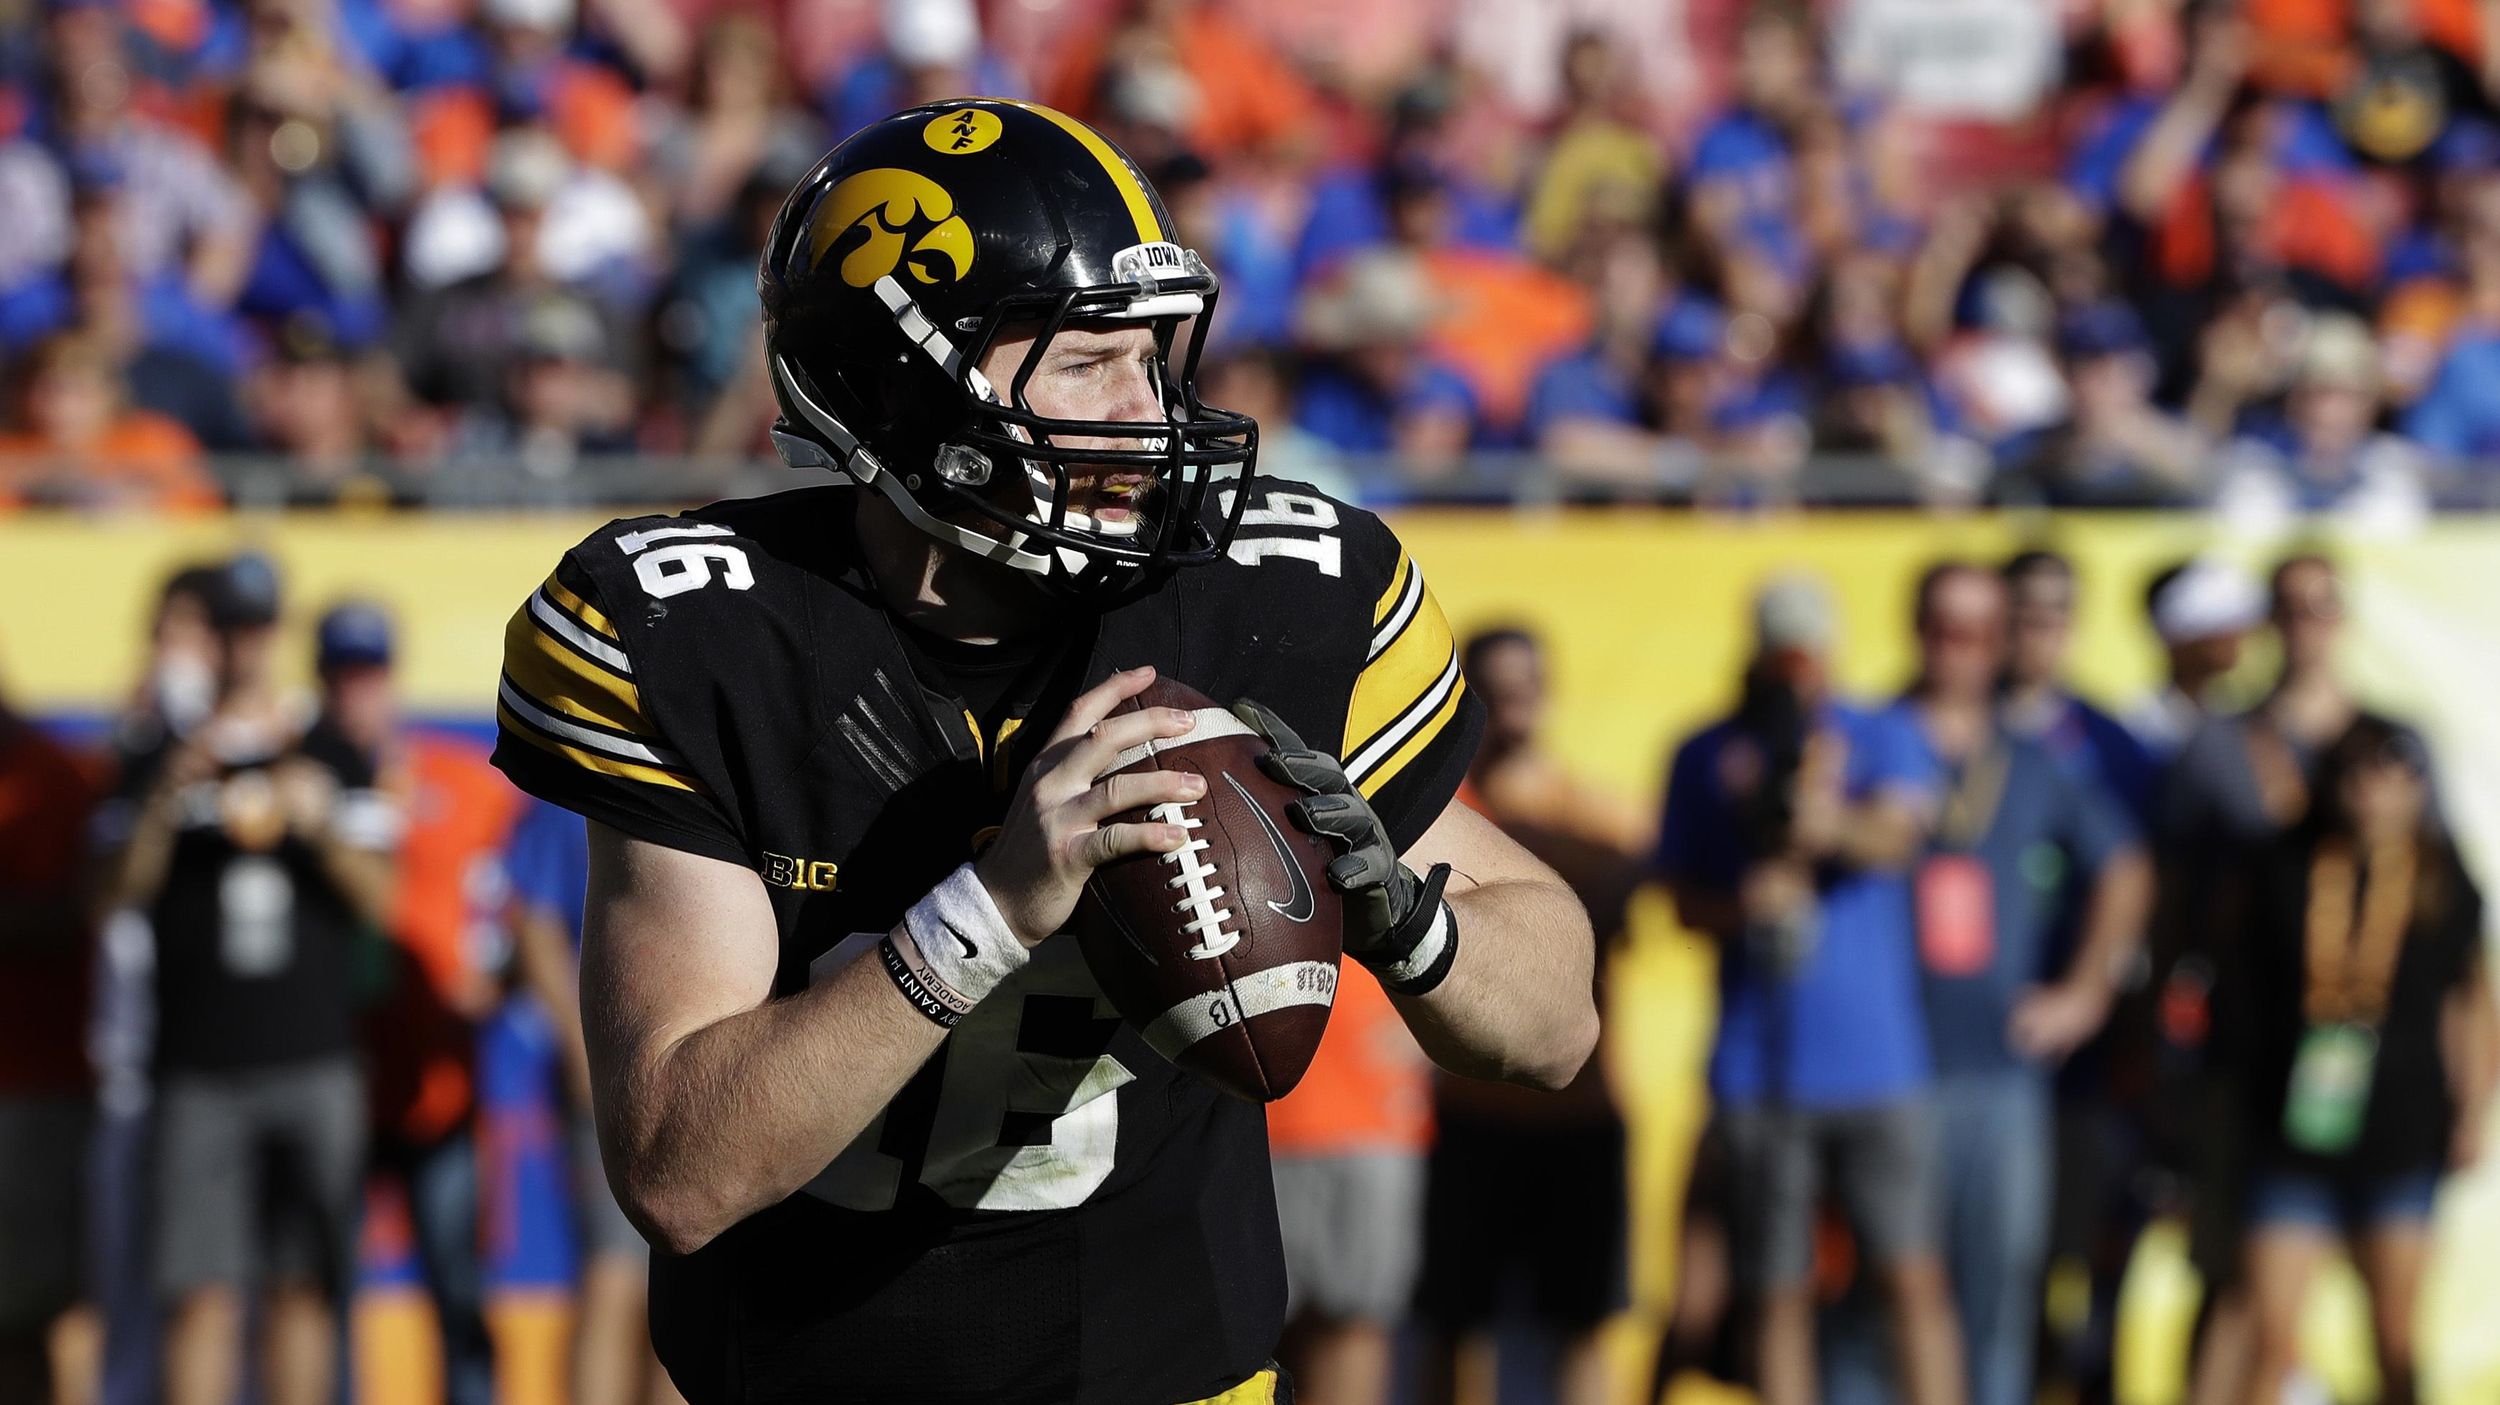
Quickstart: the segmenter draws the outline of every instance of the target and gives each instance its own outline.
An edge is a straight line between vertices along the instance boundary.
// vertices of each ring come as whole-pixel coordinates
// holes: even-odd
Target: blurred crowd
[[[2169,660],[2158,688],[2111,710],[2077,696],[2067,676],[2078,580],[2066,557],[2031,549],[2002,562],[1944,559],[1922,574],[1903,616],[1917,663],[1897,696],[1858,702],[1834,691],[1837,611],[1813,576],[1774,577],[1755,600],[1752,648],[1726,714],[1677,746],[1655,824],[1565,770],[1547,745],[1544,649],[1532,632],[1497,628],[1469,641],[1464,666],[1490,717],[1464,797],[1552,865],[1584,896],[1608,955],[1619,952],[1635,887],[1662,884],[1681,925],[1717,949],[1719,1001],[1707,1075],[1713,1110],[1694,1152],[1654,1372],[1647,1383],[1617,1379],[1602,1330],[1626,1304],[1626,1142],[1607,1073],[1631,1068],[1618,1046],[1559,1096],[1433,1077],[1376,991],[1349,976],[1312,1072],[1270,1115],[1295,1318],[1281,1355],[1318,1405],[1482,1398],[1486,1383],[1566,1405],[1653,1399],[1697,1375],[1749,1389],[1764,1405],[2096,1405],[2113,1399],[2120,1283],[2149,1224],[2182,1225],[2206,1293],[2178,1398],[2190,1405],[2269,1405],[2328,1396],[2306,1372],[2310,1292],[2329,1260],[2347,1251],[2367,1289],[2381,1405],[2411,1405],[2432,1210],[2443,1181],[2481,1158],[2500,1071],[2500,1016],[2485,965],[2483,904],[2442,815],[2435,766],[2414,729],[2359,705],[2337,663],[2344,584],[2328,557],[2292,555],[2262,583],[2215,559],[2184,560],[2147,583],[2144,620]],[[1405,1323],[1422,1344],[1411,1396],[1393,1391],[1394,1335]],[[2268,632],[2280,665],[2251,694],[2242,645]],[[1496,1374],[1468,1370],[1470,1342],[1500,1341]],[[1607,1039],[1629,1039],[1618,1004]]]
[[[2208,505],[2261,526],[2320,511],[2398,531],[2440,504],[2492,502],[2500,417],[2477,383],[2500,352],[2500,36],[2482,0],[1389,0],[1357,7],[1235,0],[10,0],[0,59],[0,346],[9,374],[0,501],[216,501],[207,454],[278,459],[306,494],[371,492],[462,463],[591,486],[604,456],[759,457],[769,416],[751,286],[761,234],[783,191],[840,136],[901,105],[970,93],[1034,97],[1086,117],[1136,156],[1226,282],[1209,398],[1260,417],[1274,468],[1376,496],[1503,491],[1502,457],[1579,493],[1687,496],[1735,508],[1791,502],[1808,459],[1873,471],[1871,492],[1943,502]]]
[[[439,1331],[442,1395],[451,1405],[492,1405],[499,1389],[488,1312],[490,1225],[518,1213],[486,1147],[481,1066],[487,1025],[520,1007],[542,1034],[556,1165],[569,1168],[574,1290],[570,1380],[584,1403],[671,1405],[643,1326],[647,1249],[608,1191],[595,1146],[576,985],[588,842],[580,817],[521,797],[489,766],[482,741],[409,725],[399,702],[394,619],[370,601],[338,601],[312,627],[317,686],[308,700],[279,685],[274,662],[291,629],[279,577],[267,559],[251,554],[176,571],[156,597],[137,686],[99,745],[74,751],[0,704],[0,1400],[232,1405],[246,1384],[268,1405],[331,1405],[345,1399],[351,1299],[385,1240],[403,1240]],[[368,1205],[401,1205],[405,1231],[374,1232]]]
[[[2077,569],[2036,549],[2001,563],[1945,560],[1923,573],[1902,617],[1917,663],[1896,697],[1860,703],[1834,690],[1837,612],[1815,578],[1783,574],[1762,586],[1726,716],[1680,742],[1655,816],[1568,771],[1550,747],[1544,645],[1532,631],[1497,627],[1466,641],[1463,664],[1489,722],[1462,794],[1580,893],[1612,963],[1647,887],[1719,955],[1710,1122],[1695,1151],[1650,1399],[1693,1372],[1750,1387],[1765,1405],[1895,1400],[1911,1405],[2109,1402],[2120,1278],[2148,1223],[2182,1223],[2206,1288],[2189,1405],[2280,1405],[2300,1368],[2307,1293],[2329,1257],[2348,1249],[2370,1293],[2384,1405],[2409,1405],[2431,1213],[2444,1178],[2480,1157],[2500,1064],[2479,892],[2457,852],[2423,738],[2358,704],[2338,663],[2345,585],[2328,557],[2291,555],[2262,583],[2213,558],[2187,559],[2147,583],[2143,619],[2168,660],[2157,688],[2105,710],[2068,684]],[[582,1405],[667,1405],[643,1329],[646,1249],[601,1175],[576,987],[588,847],[580,818],[513,792],[470,735],[412,725],[401,707],[393,617],[369,601],[336,601],[311,623],[312,693],[281,688],[272,662],[297,625],[272,564],[252,554],[175,572],[154,599],[138,681],[110,726],[80,749],[0,705],[0,1401],[231,1405],[245,1380],[271,1405],[331,1405],[342,1396],[349,1296],[375,1265],[371,1207],[400,1204],[413,1279],[431,1299],[449,1405],[490,1405],[498,1384],[484,1248],[529,1215],[571,1216],[572,1398]],[[1558,1095],[1434,1076],[1379,988],[1349,971],[1311,1074],[1269,1113],[1294,1324],[1279,1352],[1313,1405],[1484,1398],[1472,1343],[1500,1334],[1504,1387],[1574,1405],[1626,1399],[1602,1330],[1627,1304],[1630,1175],[1614,1048]],[[521,1073],[554,1181],[525,1199],[511,1146],[493,1150],[481,1052],[512,1018],[541,1031]]]

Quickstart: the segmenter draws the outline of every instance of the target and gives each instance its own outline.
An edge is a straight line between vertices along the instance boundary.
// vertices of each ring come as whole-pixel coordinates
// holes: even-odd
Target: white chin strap
[[[835,449],[831,456],[814,440],[777,431],[771,435],[784,463],[794,468],[829,468],[877,489],[914,527],[984,558],[1033,574],[1049,574],[1055,555],[1062,571],[1080,574],[1089,564],[1084,553],[1070,547],[1027,549],[1031,536],[1018,532],[1003,540],[972,528],[946,522],[929,513],[892,471],[881,464],[832,412],[819,404],[784,357],[772,357],[772,372],[786,399]],[[871,287],[895,319],[898,329],[949,377],[989,404],[1004,403],[989,380],[918,306],[891,274]],[[1195,293],[1152,293],[1136,298],[1119,311],[1098,315],[1126,321],[1199,314],[1204,300]],[[1035,459],[1021,460],[1033,504],[1026,517],[1036,525],[1048,525],[1058,479]],[[1065,527],[1109,540],[1133,539],[1142,531],[1142,518],[1133,508],[1126,520],[1107,522],[1071,509],[1062,520]],[[1169,439],[1160,437],[1143,441],[1150,451],[1162,452]],[[1009,426],[1015,437],[1030,440],[1022,426]]]

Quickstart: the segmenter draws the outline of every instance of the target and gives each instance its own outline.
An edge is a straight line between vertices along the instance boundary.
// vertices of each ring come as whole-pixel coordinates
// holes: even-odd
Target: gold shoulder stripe
[[[1441,734],[1456,714],[1465,691],[1464,678],[1456,678],[1446,698],[1404,742],[1386,756],[1357,783],[1357,790],[1369,799],[1391,781]]]
[[[551,573],[542,588],[553,602],[575,617],[580,622],[613,643],[622,642],[610,619],[599,610],[563,584],[556,574]]]
[[[1456,643],[1445,617],[1429,590],[1417,584],[1404,626],[1382,647],[1358,676],[1350,702],[1340,756],[1347,760],[1350,775],[1354,759],[1403,718],[1456,667]]]
[[[525,608],[514,616],[506,630],[504,669],[516,686],[547,709],[586,722],[637,736],[653,736],[654,730],[645,718],[635,683],[589,659],[556,638]]]
[[[1117,151],[1086,125],[1054,109],[1034,103],[1003,99],[1007,104],[1023,109],[1049,121],[1066,132],[1099,162],[1122,197],[1136,226],[1141,243],[1161,242],[1166,238],[1143,183]]]
[[[1389,586],[1376,603],[1372,622],[1376,628],[1385,621],[1404,593],[1413,567],[1411,558],[1402,548]]]
[[[516,737],[593,772],[692,793],[697,789],[690,781],[665,770],[600,754],[561,742],[536,730],[499,700],[497,714],[505,735]]]

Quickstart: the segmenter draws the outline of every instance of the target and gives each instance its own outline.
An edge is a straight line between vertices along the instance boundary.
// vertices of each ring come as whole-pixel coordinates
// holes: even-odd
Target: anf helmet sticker
[[[849,286],[867,288],[884,276],[907,270],[913,280],[924,285],[955,281],[968,274],[974,258],[974,238],[948,191],[925,176],[900,168],[879,167],[857,173],[834,187],[825,197],[811,254],[819,262],[838,251],[840,276]]]
[[[935,117],[923,129],[923,140],[933,150],[945,155],[968,155],[984,150],[997,141],[1004,131],[1004,125],[996,113],[987,109],[966,107]]]

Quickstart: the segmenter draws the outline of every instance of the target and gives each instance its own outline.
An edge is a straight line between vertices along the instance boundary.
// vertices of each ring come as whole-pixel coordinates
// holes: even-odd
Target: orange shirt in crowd
[[[92,780],[67,753],[32,727],[0,717],[0,903],[15,917],[47,906],[73,914],[85,863],[89,816],[98,792]],[[85,1046],[92,950],[83,916],[73,916],[66,931],[29,933],[25,939],[0,942],[0,1097],[75,1096],[91,1085]]]
[[[439,1140],[467,1121],[475,1104],[476,1026],[495,998],[487,973],[478,970],[479,924],[501,913],[499,856],[520,808],[520,795],[488,764],[483,747],[462,740],[421,734],[409,741],[396,782],[407,810],[392,931],[398,978],[370,1021],[376,1125],[419,1146]]]
[[[1255,32],[1212,6],[1194,6],[1172,19],[1172,49],[1193,84],[1196,98],[1189,123],[1190,146],[1202,152],[1253,152],[1311,133],[1320,102],[1292,67]],[[1097,115],[1100,80],[1114,32],[1106,28],[1070,47],[1044,99],[1054,106],[1077,115]]]
[[[2253,34],[2252,71],[2257,83],[2274,91],[2321,98],[2338,90],[2351,74],[2354,57],[2351,41],[2353,0],[2245,0],[2243,14]],[[2481,25],[2477,0],[2412,0],[2413,16],[2425,37],[2474,66],[2480,65]]]
[[[186,510],[212,509],[223,499],[204,469],[199,443],[180,422],[151,412],[132,411],[121,414],[92,446],[72,451],[30,434],[0,434],[0,508],[39,503],[142,502],[150,506]]]
[[[1307,1156],[1387,1151],[1421,1152],[1431,1144],[1431,1067],[1377,980],[1355,962],[1345,961],[1324,1037],[1304,1078],[1291,1094],[1267,1106],[1270,1144],[1275,1154]]]

